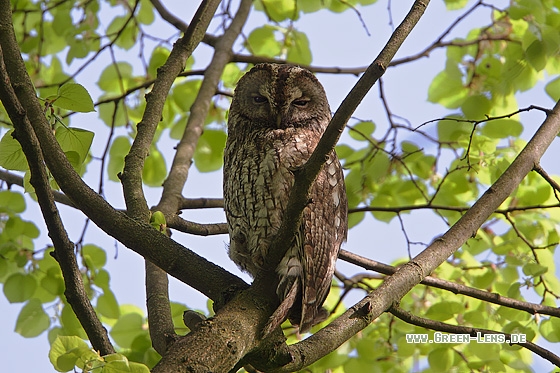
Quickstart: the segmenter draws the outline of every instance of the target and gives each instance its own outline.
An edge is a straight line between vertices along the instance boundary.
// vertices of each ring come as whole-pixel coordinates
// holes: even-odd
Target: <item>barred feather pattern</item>
[[[277,278],[276,294],[280,303],[263,332],[264,336],[275,329],[287,318],[304,333],[324,317],[322,306],[329,292],[338,252],[347,234],[347,205],[342,168],[334,151],[330,153],[310,191],[310,203],[304,208],[300,227],[296,233],[291,246],[277,268],[263,268],[271,240],[279,229],[294,181],[293,170],[302,165],[309,159],[331,118],[330,110],[324,90],[313,74],[307,70],[290,65],[260,64],[248,72],[238,83],[231,106],[228,122],[228,137],[224,153],[224,203],[230,238],[229,256],[241,269],[254,276],[261,270],[275,271]]]

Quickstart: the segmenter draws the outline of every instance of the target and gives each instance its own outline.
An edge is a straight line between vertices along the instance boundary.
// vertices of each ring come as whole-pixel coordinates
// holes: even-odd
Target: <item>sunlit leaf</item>
[[[309,41],[305,33],[293,30],[290,34],[288,46],[287,60],[293,63],[308,65],[312,62],[312,54],[310,48]]]
[[[24,171],[28,169],[27,160],[19,143],[19,142],[12,137],[13,130],[9,130],[11,131],[6,132],[0,141],[0,166],[4,168],[9,170]]]
[[[145,332],[143,329],[143,323],[142,316],[136,313],[129,313],[121,316],[117,321],[110,331],[110,335],[121,348],[130,348],[133,341],[139,334]]]
[[[205,130],[199,140],[194,155],[194,163],[198,170],[202,172],[210,172],[220,169],[223,163],[223,152],[227,136],[223,131],[213,130]]]
[[[144,168],[142,174],[142,180],[147,186],[157,187],[161,186],[164,180],[167,175],[167,169],[165,160],[161,152],[153,146],[152,147],[149,154],[145,161]]]
[[[281,43],[276,38],[275,33],[277,28],[267,25],[259,28],[254,29],[249,35],[247,40],[248,46],[252,51],[255,55],[259,55],[271,57],[278,56],[281,52]]]
[[[21,213],[26,210],[26,205],[25,200],[22,194],[8,190],[0,190],[0,212],[15,213]]]
[[[535,40],[526,50],[526,57],[528,62],[538,71],[542,70],[546,65],[546,49],[543,43],[539,40]]]
[[[75,128],[60,126],[56,131],[55,135],[62,149],[67,155],[71,152],[75,153],[77,157],[74,161],[73,165],[76,166],[76,164],[81,165],[86,159],[94,137],[94,133],[90,131],[78,128]]]
[[[556,101],[560,100],[560,77],[558,77],[548,83],[545,88],[546,93],[552,98],[552,100]]]
[[[50,318],[43,309],[42,303],[37,299],[34,298],[29,300],[20,311],[16,324],[15,331],[24,337],[29,338],[35,337],[46,331],[50,324]]]
[[[53,105],[61,108],[78,112],[90,112],[95,111],[91,97],[87,91],[82,85],[74,83],[67,83],[59,88],[57,96],[47,98],[47,100],[51,101]]]
[[[15,273],[6,279],[3,287],[3,291],[6,298],[10,303],[16,303],[23,302],[31,298],[35,292],[37,287],[37,281],[35,277],[29,274]]]

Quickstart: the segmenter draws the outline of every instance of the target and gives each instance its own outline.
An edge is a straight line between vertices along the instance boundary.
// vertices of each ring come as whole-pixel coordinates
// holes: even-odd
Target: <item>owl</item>
[[[263,332],[265,336],[288,318],[302,333],[326,318],[326,312],[322,307],[330,288],[339,249],[347,234],[347,202],[342,168],[334,151],[330,153],[310,191],[310,199],[303,211],[300,225],[291,242],[291,246],[277,268],[264,268],[271,241],[280,227],[294,181],[293,171],[307,162],[332,118],[324,88],[310,71],[296,66],[266,63],[257,65],[240,79],[235,90],[228,117],[228,136],[224,153],[224,205],[230,237],[229,256],[242,269],[254,277],[261,270],[274,271],[277,282],[276,292],[280,305],[271,317]]]

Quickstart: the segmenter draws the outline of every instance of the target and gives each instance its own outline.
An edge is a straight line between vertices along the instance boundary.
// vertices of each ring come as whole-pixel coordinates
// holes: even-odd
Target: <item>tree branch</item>
[[[69,239],[57,209],[44,165],[45,163],[38,140],[25,113],[25,109],[21,105],[13,89],[3,58],[3,50],[0,46],[0,98],[13,123],[15,137],[20,143],[27,160],[31,174],[30,183],[34,187],[41,210],[51,239],[54,247],[54,256],[62,271],[65,287],[64,293],[68,302],[84,329],[95,350],[99,351],[101,355],[107,355],[115,352],[107,333],[96,314],[89,300],[83,284],[81,273],[74,254],[74,244]]]
[[[9,0],[0,0],[0,46],[3,51],[7,71],[17,96],[22,105],[39,140],[47,166],[63,191],[78,208],[104,231],[132,250],[141,255],[180,280],[196,289],[214,300],[219,300],[224,289],[234,286],[241,288],[248,287],[244,281],[220,267],[208,261],[152,228],[148,223],[135,220],[116,210],[86,184],[75,171],[60,147],[43,113],[42,105],[37,99],[34,87],[28,75],[16,41],[11,16]]]
[[[187,178],[196,145],[203,131],[204,124],[210,105],[211,100],[215,93],[225,67],[230,60],[232,47],[248,17],[252,5],[252,1],[242,1],[237,12],[231,23],[222,36],[217,40],[213,57],[206,71],[197,96],[191,107],[190,113],[184,133],[177,147],[168,178],[164,183],[163,193],[157,209],[167,213],[177,211],[182,199],[181,194]],[[169,203],[172,210],[163,209]]]
[[[429,286],[452,292],[455,294],[460,294],[485,301],[491,303],[528,312],[533,315],[540,314],[560,317],[560,308],[553,307],[522,301],[486,291],[434,277],[428,275],[419,283]],[[338,258],[361,267],[368,270],[372,270],[387,275],[393,275],[398,269],[398,268],[363,257],[345,250],[341,250]]]
[[[203,0],[184,36],[176,42],[165,64],[158,69],[158,75],[151,92],[146,95],[147,104],[141,122],[137,124],[138,132],[129,152],[125,158],[125,164],[121,178],[128,212],[134,217],[148,219],[149,212],[142,189],[142,172],[157,126],[161,119],[164,104],[170,89],[176,77],[184,68],[184,64],[201,40],[219,4],[220,0]]]
[[[217,223],[201,224],[185,220],[176,215],[172,215],[166,218],[168,227],[173,228],[181,232],[203,236],[223,234],[228,234],[227,223]]]
[[[20,187],[24,188],[23,178],[13,173],[0,169],[0,180],[4,180],[10,185],[16,185]],[[50,189],[55,201],[71,207],[76,207],[72,202],[65,194],[55,190]]]
[[[489,334],[503,334],[508,341],[512,341],[511,334],[498,332],[491,330],[453,325],[416,316],[394,305],[389,310],[389,312],[398,318],[410,324],[442,332],[457,334],[468,334],[472,337],[477,337],[479,334],[483,336]],[[519,345],[531,351],[559,367],[560,367],[560,357],[549,351],[531,342],[527,342],[523,343],[519,342],[509,342],[510,345]]]
[[[297,370],[312,363],[324,355],[326,351],[332,351],[365,327],[400,299],[466,242],[515,189],[526,175],[532,170],[560,130],[560,100],[530,141],[504,173],[500,177],[464,215],[442,236],[409,262],[399,267],[397,271],[383,282],[379,287],[324,328],[304,341],[291,346],[295,360],[280,370],[285,372]]]
[[[285,242],[290,242],[299,223],[303,209],[308,202],[309,190],[325,161],[327,154],[333,150],[347,122],[357,107],[373,85],[382,75],[399,48],[422,16],[430,0],[422,1],[416,0],[410,11],[399,26],[395,30],[385,47],[364,73],[341,104],[335,113],[325,132],[310,158],[295,174],[294,184],[290,193],[290,198],[283,216],[282,223],[277,234],[271,242],[266,268],[275,268],[285,254],[288,248]]]
[[[222,36],[215,42],[215,52],[209,67],[205,70],[204,78],[196,98],[192,106],[184,134],[178,145],[168,177],[164,183],[162,195],[159,203],[154,209],[162,212],[167,216],[175,216],[174,223],[187,223],[175,215],[179,209],[182,199],[182,193],[188,174],[195,148],[199,138],[202,133],[204,124],[210,105],[211,100],[215,93],[225,66],[229,61],[233,44],[245,23],[251,8],[251,0],[243,0],[233,20]],[[148,308],[149,317],[157,315],[154,319],[159,323],[150,323],[150,333],[153,340],[158,340],[159,351],[162,356],[165,351],[162,346],[169,340],[168,336],[172,330],[173,326],[167,291],[167,287],[162,285],[168,280],[165,271],[159,271],[154,268],[147,273],[146,286],[151,295],[152,300],[149,304],[154,306],[154,312]],[[154,285],[159,287],[160,294],[155,296],[156,289],[150,289],[152,276],[154,281]],[[211,15],[206,11],[200,15],[207,17],[209,22]],[[199,30],[199,34],[204,35],[207,26]],[[166,97],[160,99],[162,108]],[[188,28],[191,29],[195,21],[193,21]],[[219,5],[219,1],[215,1],[215,6]],[[203,230],[201,234],[209,234]],[[187,228],[184,224],[180,228]],[[194,228],[192,223],[189,228]],[[161,110],[157,113],[161,115]],[[164,313],[166,317],[162,317]]]

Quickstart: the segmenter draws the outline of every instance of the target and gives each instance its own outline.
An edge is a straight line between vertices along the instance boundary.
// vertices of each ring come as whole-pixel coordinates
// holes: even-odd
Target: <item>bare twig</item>
[[[502,296],[496,293],[492,293],[435,277],[427,276],[421,282],[421,284],[433,287],[485,301],[491,303],[527,312],[533,315],[540,314],[560,317],[560,308],[552,307],[539,304],[536,304]],[[372,260],[358,255],[342,249],[339,254],[339,259],[343,260],[361,267],[365,269],[372,270],[387,275],[392,275],[398,270],[395,267]]]
[[[491,330],[447,324],[445,323],[416,316],[393,305],[389,310],[390,313],[402,320],[408,323],[422,327],[438,331],[456,334],[468,334],[473,337],[482,336],[489,334],[503,334],[506,340],[508,340],[510,345],[519,345],[531,351],[559,367],[560,367],[560,357],[549,351],[531,342],[514,342],[512,338],[511,334],[498,332]]]

